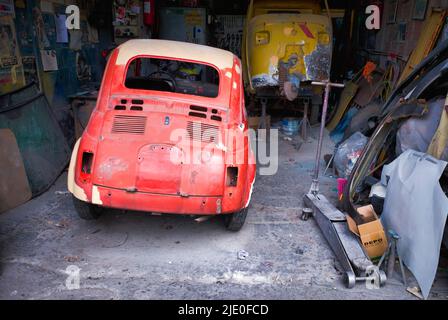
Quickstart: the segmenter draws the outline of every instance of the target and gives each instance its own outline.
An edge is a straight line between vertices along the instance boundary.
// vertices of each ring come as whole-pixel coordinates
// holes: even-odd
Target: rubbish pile
[[[396,86],[397,75],[391,76],[390,69],[381,74],[379,82],[373,81],[374,86],[370,86],[371,96],[360,104],[360,93],[365,89],[358,78],[344,89],[335,116],[326,129],[332,129],[331,137],[337,143],[332,161],[338,180],[338,187],[345,184],[340,197],[340,205],[348,215],[347,221],[350,230],[358,236],[370,258],[381,258],[381,266],[388,269],[388,277],[392,276],[393,267],[396,259],[412,273],[418,283],[423,298],[428,299],[437,270],[442,242],[446,243],[446,222],[448,211],[448,75],[448,42],[444,41],[391,92],[391,83]],[[358,77],[368,82],[375,77],[373,65],[367,64]],[[406,286],[406,275],[402,270],[403,281]],[[390,249],[392,242],[396,247],[396,252]],[[393,81],[384,81],[386,74]]]

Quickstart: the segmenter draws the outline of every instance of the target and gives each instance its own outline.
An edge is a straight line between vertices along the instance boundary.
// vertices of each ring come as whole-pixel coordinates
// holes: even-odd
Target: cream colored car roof
[[[207,46],[183,42],[153,39],[138,39],[136,40],[129,40],[118,47],[119,51],[116,64],[121,65],[125,65],[130,60],[136,56],[143,55],[166,57],[176,59],[183,59],[209,63],[221,69],[232,68],[233,64],[234,55],[230,52],[220,49]]]

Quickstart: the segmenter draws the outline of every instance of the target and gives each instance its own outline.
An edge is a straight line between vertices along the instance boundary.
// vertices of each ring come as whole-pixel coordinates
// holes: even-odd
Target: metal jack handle
[[[316,158],[314,167],[314,171],[312,183],[310,191],[311,194],[316,195],[319,193],[319,164],[321,157],[322,146],[323,142],[323,138],[327,113],[328,110],[329,96],[332,87],[342,88],[346,85],[337,83],[333,83],[329,81],[323,81],[321,82],[312,82],[312,85],[321,86],[325,86],[325,94],[322,113],[320,129],[318,144],[318,146],[316,154]]]

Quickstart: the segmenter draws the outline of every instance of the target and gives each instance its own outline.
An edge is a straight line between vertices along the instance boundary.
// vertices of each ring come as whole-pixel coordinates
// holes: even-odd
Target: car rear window
[[[134,59],[129,65],[126,75],[125,86],[130,89],[150,90],[159,91],[172,92],[214,98],[218,96],[219,90],[219,73],[215,68],[204,64],[194,63],[175,60],[143,57]]]

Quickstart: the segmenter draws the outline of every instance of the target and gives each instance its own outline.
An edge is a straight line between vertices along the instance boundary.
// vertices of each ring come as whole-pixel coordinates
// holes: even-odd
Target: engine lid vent
[[[111,132],[115,134],[127,134],[144,135],[145,133],[147,117],[143,116],[115,115]]]
[[[207,124],[196,122],[188,121],[187,126],[187,135],[190,140],[201,141],[201,142],[210,143],[214,142],[217,143],[219,142],[219,127]]]

